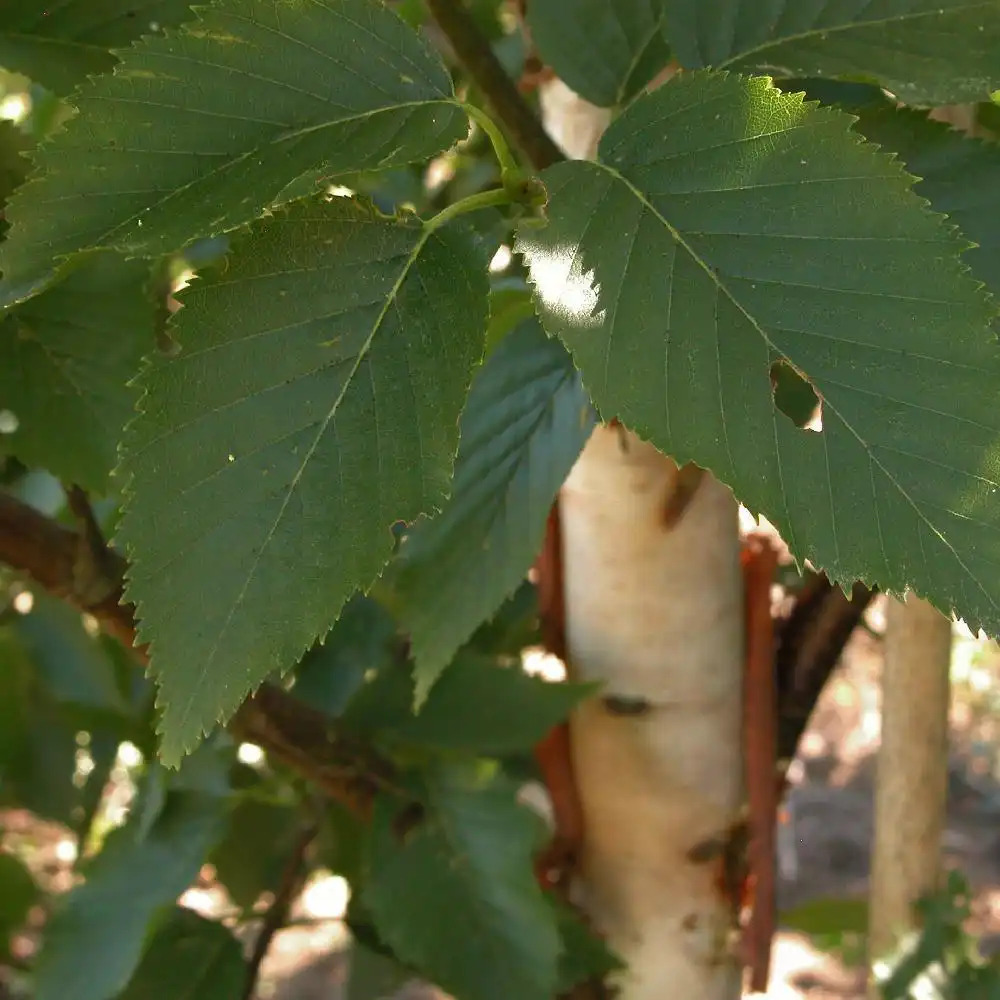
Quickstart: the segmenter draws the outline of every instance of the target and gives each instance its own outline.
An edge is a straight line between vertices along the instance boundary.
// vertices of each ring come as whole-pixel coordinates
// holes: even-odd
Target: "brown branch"
[[[821,573],[808,581],[799,594],[791,614],[778,630],[775,670],[778,693],[778,760],[789,761],[795,756],[798,743],[816,703],[846,644],[877,591],[855,582],[849,598]]]
[[[541,170],[565,158],[519,91],[515,82],[507,73],[461,0],[427,0],[427,7],[435,22],[450,44],[457,58],[484,95],[491,108],[505,127],[512,141],[536,170]]]
[[[66,528],[8,494],[0,493],[0,562],[26,575],[49,592],[93,616],[107,633],[135,652],[138,662],[148,664],[148,648],[136,645],[135,607],[122,599],[126,560],[105,545],[85,495],[73,488],[69,492],[71,508],[83,527],[82,533]],[[238,739],[258,745],[273,758],[291,767],[325,793],[366,816],[377,790],[392,789],[393,767],[360,743],[336,731],[328,717],[300,701],[276,685],[265,684],[241,706],[228,726]]]
[[[291,907],[302,886],[308,848],[318,833],[318,825],[311,821],[302,830],[287,860],[272,902],[263,917],[261,927],[254,944],[253,951],[248,962],[243,1000],[253,1000],[261,967],[275,935],[286,926]]]

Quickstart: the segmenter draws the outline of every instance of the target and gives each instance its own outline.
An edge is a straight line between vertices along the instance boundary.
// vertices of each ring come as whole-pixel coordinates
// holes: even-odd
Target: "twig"
[[[307,851],[318,832],[318,825],[314,820],[304,827],[287,860],[272,902],[265,914],[248,963],[243,1000],[251,1000],[254,995],[261,967],[275,935],[286,925],[291,906],[301,887]]]
[[[93,524],[81,533],[66,528],[8,494],[0,493],[0,562],[32,578],[47,591],[93,616],[105,631],[133,650],[139,663],[148,665],[148,647],[136,645],[135,606],[122,600],[125,559],[105,546],[95,552],[93,547],[101,536],[84,494],[70,492],[73,509],[80,522]],[[362,815],[367,815],[377,791],[392,788],[393,767],[364,745],[336,731],[330,719],[273,684],[265,684],[238,709],[228,728],[240,739],[260,746],[274,759],[285,763],[326,793]]]
[[[519,91],[515,82],[507,73],[461,0],[427,0],[427,8],[463,66],[483,93],[492,109],[502,122],[514,143],[535,169],[541,170],[564,159],[562,154]]]

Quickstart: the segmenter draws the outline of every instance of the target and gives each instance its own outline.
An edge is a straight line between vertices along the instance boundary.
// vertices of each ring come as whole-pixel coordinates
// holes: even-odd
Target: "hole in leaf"
[[[788,362],[781,360],[771,365],[770,374],[774,402],[779,411],[791,420],[800,429],[822,432],[822,401],[811,383]]]

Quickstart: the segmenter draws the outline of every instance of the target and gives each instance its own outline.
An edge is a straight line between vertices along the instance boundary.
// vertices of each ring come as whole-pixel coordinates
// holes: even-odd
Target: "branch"
[[[255,941],[253,951],[248,963],[243,1000],[252,1000],[255,993],[260,970],[275,935],[286,925],[292,904],[301,887],[308,849],[318,832],[318,825],[313,821],[303,828],[286,863],[272,902],[263,917],[261,928]]]
[[[148,665],[148,647],[136,645],[135,608],[122,599],[126,560],[105,545],[85,495],[74,487],[67,492],[71,508],[83,527],[80,533],[64,527],[9,494],[0,493],[0,562],[28,576],[53,595],[92,615],[106,632],[134,651],[140,663]],[[228,727],[238,739],[261,746],[272,758],[288,765],[327,794],[366,816],[377,791],[392,788],[393,768],[364,745],[337,732],[327,716],[305,704],[274,684],[265,684],[240,707]]]
[[[849,597],[820,573],[807,582],[798,596],[791,614],[779,629],[775,665],[778,694],[778,759],[788,761],[795,756],[798,742],[823,689],[855,627],[859,624],[876,591],[856,582]]]
[[[464,68],[483,93],[491,108],[505,127],[511,139],[535,169],[541,170],[565,159],[497,58],[488,42],[460,0],[427,0],[427,8]]]

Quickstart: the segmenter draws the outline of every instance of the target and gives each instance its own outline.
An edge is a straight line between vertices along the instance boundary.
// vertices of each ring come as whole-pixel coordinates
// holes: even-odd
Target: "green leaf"
[[[34,0],[5,0],[0,13],[0,66],[24,74],[56,92],[65,93],[82,81],[88,74],[108,72],[118,61],[108,48],[128,45],[143,35],[154,34],[193,17],[189,0],[85,0],[65,0],[57,4],[40,4]]]
[[[555,991],[560,942],[555,917],[533,875],[532,856],[539,843],[540,821],[516,801],[514,785],[467,769],[443,768],[427,774],[423,818],[414,828],[401,832],[394,822],[395,803],[379,802],[374,823],[370,877],[363,894],[380,934],[403,962],[414,966],[448,992],[467,1000],[550,1000]]]
[[[107,492],[109,472],[115,464],[117,445],[135,403],[136,393],[127,383],[138,370],[141,356],[154,345],[154,311],[147,292],[148,267],[140,261],[126,261],[114,253],[91,254],[57,283],[34,298],[8,311],[0,321],[0,409],[12,413],[17,425],[13,433],[0,434],[0,451],[14,454],[27,464],[45,467],[63,479],[100,493]]]
[[[116,685],[113,665],[99,642],[85,630],[80,613],[63,602],[36,589],[31,612],[11,619],[11,627],[31,656],[36,673],[52,699],[56,702],[124,714],[128,709]]]
[[[657,72],[667,65],[670,55],[664,34],[664,0],[579,0],[569,5],[562,0],[532,0],[527,9],[527,20],[532,39],[542,60],[569,86],[588,101],[601,106],[622,105],[647,85]]]
[[[798,0],[770,0],[763,6],[759,0],[666,0],[667,36],[677,60],[687,69],[708,67],[763,71],[781,76],[832,76],[881,83],[906,103],[932,105],[984,100],[1000,81],[1000,4],[995,0],[875,0],[863,3],[803,3]]]
[[[432,690],[418,714],[413,715],[413,676],[402,664],[386,668],[367,681],[348,706],[342,717],[344,722],[364,732],[374,732],[408,744],[440,750],[459,750],[487,756],[500,756],[532,748],[554,726],[563,720],[577,703],[594,692],[593,685],[553,683],[526,674],[518,667],[502,667],[489,658],[466,652],[460,653]]]
[[[296,666],[294,692],[296,697],[333,716],[340,715],[361,686],[368,671],[380,671],[391,662],[399,645],[396,622],[376,600],[356,594],[345,606],[336,623],[319,645],[313,647]]]
[[[963,259],[995,295],[1000,293],[1000,229],[995,222],[1000,216],[1000,148],[995,144],[968,138],[944,124],[930,120],[922,113],[900,109],[866,109],[861,111],[855,128],[867,138],[899,156],[907,170],[918,177],[915,191],[930,202],[934,209],[945,214],[977,245],[966,252]]]
[[[247,911],[256,904],[262,893],[276,889],[293,847],[301,832],[301,815],[293,806],[273,804],[248,797],[243,799],[230,811],[225,834],[213,849],[208,861],[215,866],[218,879],[225,887],[235,905]]]
[[[240,945],[229,930],[219,922],[208,919],[188,909],[178,907],[156,930],[138,967],[125,989],[115,1000],[208,1000],[241,1000],[246,985],[247,971]]]
[[[149,925],[161,907],[173,903],[194,878],[219,830],[224,800],[200,794],[176,792],[169,796],[164,811],[144,839],[135,839],[128,825],[109,838],[104,849],[86,869],[86,881],[71,891],[48,922],[37,967],[36,1000],[107,1000],[120,994],[140,962]]]
[[[10,626],[0,627],[0,800],[4,805],[27,809],[41,817],[69,825],[73,824],[81,796],[74,782],[77,752],[76,733],[82,727],[52,697],[40,680],[22,641]]]
[[[92,80],[73,97],[80,113],[37,152],[37,172],[12,200],[8,213],[13,228],[0,254],[7,302],[28,295],[46,277],[52,261],[88,247],[105,246],[148,257],[174,251],[196,238],[231,230],[256,218],[300,175],[321,167],[326,176],[426,159],[465,136],[468,123],[453,98],[450,77],[437,56],[387,6],[367,0],[221,0],[198,11],[200,19],[162,37],[144,39],[127,52],[114,74]]]
[[[0,123],[0,205],[5,204],[10,195],[24,179],[28,172],[30,165],[29,161],[24,154],[31,148],[31,141],[13,123],[3,119]],[[2,222],[0,230],[0,236],[6,229],[6,223]]]
[[[286,670],[330,626],[353,590],[370,585],[393,550],[391,524],[440,507],[450,487],[458,424],[474,365],[482,354],[488,292],[484,254],[460,229],[429,229],[415,220],[389,220],[339,197],[326,202],[297,204],[258,224],[236,242],[225,272],[195,284],[185,294],[174,333],[182,348],[178,356],[156,362],[142,376],[142,412],[127,434],[124,462],[128,499],[119,533],[133,556],[127,595],[139,605],[142,641],[152,640],[152,668],[159,682],[163,760],[175,762],[274,670]]]
[[[557,897],[551,896],[546,898],[557,914],[559,928],[563,943],[563,952],[560,959],[558,990],[559,995],[570,993],[575,986],[586,981],[603,982],[608,975],[624,967],[622,961],[608,947],[598,934],[587,926],[575,910]]]
[[[384,1000],[384,998],[396,996],[405,984],[413,978],[411,972],[391,958],[365,947],[356,942],[351,945],[349,972],[345,990],[347,1000]]]
[[[30,871],[18,857],[5,851],[0,851],[0,961],[8,955],[11,936],[24,927],[30,910],[38,900],[40,892]]]
[[[599,163],[566,163],[547,172],[549,226],[520,232],[519,249],[527,256],[544,324],[569,346],[601,413],[618,418],[680,462],[695,461],[729,484],[742,502],[772,520],[800,559],[807,558],[845,585],[859,578],[898,593],[910,586],[946,612],[954,610],[972,626],[1000,631],[1000,513],[996,446],[1000,425],[994,401],[1000,368],[988,325],[996,309],[956,259],[964,244],[914,195],[900,166],[857,138],[849,116],[778,93],[766,80],[687,73],[632,106],[603,136]],[[823,400],[822,434],[798,429],[774,407],[768,371],[783,358],[808,378]]]
[[[866,934],[868,929],[868,904],[866,899],[847,899],[828,897],[812,900],[790,909],[781,911],[780,920],[782,926],[810,936],[827,937],[849,933]]]
[[[561,345],[546,336],[535,318],[523,322],[498,345],[473,383],[461,423],[461,436],[452,498],[440,516],[413,526],[392,572],[393,610],[410,636],[417,667],[417,700],[419,704],[454,654],[483,620],[491,616],[524,579],[542,544],[548,513],[558,490],[594,427],[592,409],[569,356]]]

